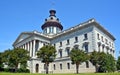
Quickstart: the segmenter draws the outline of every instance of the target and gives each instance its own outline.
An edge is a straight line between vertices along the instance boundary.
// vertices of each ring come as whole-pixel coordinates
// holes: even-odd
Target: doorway
[[[39,71],[39,64],[36,64],[36,73],[40,72]]]

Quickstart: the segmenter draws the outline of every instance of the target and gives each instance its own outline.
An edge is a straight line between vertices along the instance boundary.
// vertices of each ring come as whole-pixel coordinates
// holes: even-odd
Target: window
[[[60,48],[62,46],[62,42],[60,42]]]
[[[70,53],[70,49],[68,48],[66,48],[67,54],[68,57]]]
[[[60,64],[60,68],[62,71],[62,64]]]
[[[84,40],[87,40],[88,38],[87,34],[84,34]]]
[[[70,63],[67,63],[67,68],[70,69]]]
[[[89,63],[90,62],[86,61],[86,68],[89,68]]]
[[[106,39],[105,38],[106,44],[108,44],[108,40]]]
[[[104,36],[101,36],[102,42],[104,42],[103,37]]]
[[[98,40],[100,40],[100,36],[98,32],[97,36]]]
[[[60,56],[61,59],[62,57],[62,50],[59,50]]]
[[[112,49],[110,49],[110,54],[112,54]]]
[[[52,29],[52,33],[54,33],[54,27],[50,28]]]
[[[115,53],[114,49],[113,51],[113,55]]]
[[[76,50],[79,49],[79,45],[75,45],[74,47]]]
[[[88,54],[88,44],[85,44],[85,50]]]
[[[51,33],[51,27],[49,27],[49,33]]]
[[[54,31],[54,27],[50,26],[52,27],[49,27],[49,33],[53,33]]]
[[[56,30],[56,34],[57,33],[61,31],[57,26]]]
[[[113,49],[114,47],[112,42],[112,44]]]
[[[46,65],[44,63],[44,71],[46,69]]]
[[[104,45],[102,45],[102,50],[104,53]]]
[[[52,20],[53,18],[54,17],[49,18]]]
[[[75,43],[78,42],[78,37],[75,37]]]
[[[109,42],[110,46],[111,48],[111,42]]]
[[[54,66],[54,70],[56,70],[56,67],[54,63],[53,68]]]
[[[45,43],[43,43],[43,46],[45,46]]]
[[[47,28],[45,28],[44,31],[45,35],[47,32]]]
[[[57,44],[54,44],[54,48],[56,45]]]
[[[68,46],[70,43],[68,38],[67,43]]]
[[[98,50],[100,53],[100,44],[98,42]]]

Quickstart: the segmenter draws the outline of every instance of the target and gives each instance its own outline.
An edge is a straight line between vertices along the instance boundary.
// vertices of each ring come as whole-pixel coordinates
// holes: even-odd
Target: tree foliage
[[[101,60],[99,59],[101,59],[100,54],[100,52],[93,51],[90,55],[90,59],[91,63],[95,66],[96,72],[98,72],[99,66],[99,64]]]
[[[0,72],[2,70],[3,66],[2,55],[2,53],[0,53]]]
[[[104,72],[114,72],[116,70],[116,66],[114,57],[110,54],[105,54],[105,56],[102,60],[102,62],[100,62],[100,69]]]
[[[78,75],[79,71],[79,65],[88,60],[88,57],[87,52],[86,54],[83,50],[75,49],[73,48],[70,53],[70,59],[71,57],[72,64],[76,64],[76,72]]]
[[[28,51],[23,49],[17,48],[16,48],[12,50],[10,54],[10,58],[9,61],[11,66],[12,64],[14,68],[15,66],[16,71],[17,69],[19,64],[23,65],[21,64],[26,63],[27,63],[27,62],[29,58]]]
[[[9,63],[9,62],[11,50],[9,49],[10,50],[5,50],[5,51],[2,55],[2,60],[7,66]]]
[[[27,63],[28,59],[29,61],[29,56],[28,51],[23,49],[17,48],[10,50],[6,50],[3,54],[3,59],[2,59],[5,64],[8,65],[9,68],[15,69],[15,73],[17,71],[19,63],[21,65]]]
[[[117,62],[117,70],[120,70],[120,57],[119,55]]]
[[[115,65],[115,61],[114,57],[110,54],[107,54],[103,52],[97,52],[95,51],[90,54],[90,59],[91,63],[95,66],[96,70],[96,72],[100,71],[105,72],[114,72],[116,68]]]
[[[37,53],[37,57],[41,59],[43,63],[45,63],[46,70],[46,74],[48,74],[48,67],[50,62],[53,62],[56,56],[55,52],[56,54],[56,50],[54,46],[48,45],[46,45],[41,48],[40,49]]]

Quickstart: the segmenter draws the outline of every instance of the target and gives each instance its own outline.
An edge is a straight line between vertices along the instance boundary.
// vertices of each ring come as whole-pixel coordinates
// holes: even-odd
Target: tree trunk
[[[96,73],[97,73],[99,69],[98,65],[97,64],[95,65]]]
[[[76,72],[78,75],[79,71],[79,64],[76,64]]]
[[[18,68],[18,64],[16,64],[15,67],[15,72],[17,72]]]
[[[48,69],[49,63],[47,62],[45,63],[46,69],[46,74],[48,74]]]

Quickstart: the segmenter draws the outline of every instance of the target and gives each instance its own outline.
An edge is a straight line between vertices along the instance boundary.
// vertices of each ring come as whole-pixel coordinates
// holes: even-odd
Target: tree
[[[20,48],[16,48],[12,50],[10,54],[10,59],[9,60],[10,64],[9,65],[15,68],[15,73],[17,71],[18,67],[19,64],[23,65],[21,64],[26,63],[28,62],[26,61],[28,61],[30,57],[29,56],[28,51]]]
[[[9,62],[11,50],[10,49],[8,50],[4,50],[6,51],[2,53],[2,60],[4,63],[4,64],[9,66]]]
[[[90,59],[91,63],[95,66],[96,70],[96,72],[100,71],[105,72],[114,72],[115,70],[115,62],[114,58],[111,54],[107,54],[103,52],[97,52],[95,51],[90,54]]]
[[[120,57],[119,55],[117,62],[117,70],[120,70]]]
[[[41,48],[40,49],[37,53],[37,57],[41,59],[43,63],[45,63],[46,74],[48,74],[48,69],[49,63],[54,61],[56,54],[55,55],[56,51],[56,50],[54,46],[48,45],[46,45]]]
[[[19,63],[20,64],[22,65],[23,63],[27,63],[27,61],[28,61],[30,57],[29,56],[28,51],[20,48],[16,48],[11,50],[7,50],[3,53],[2,57],[3,55],[3,62],[7,65],[8,65],[9,68],[14,69],[15,69],[15,73],[17,71]]]
[[[97,73],[99,69],[100,57],[100,52],[93,51],[90,55],[90,60],[91,62],[95,67]]]
[[[79,65],[88,60],[88,57],[87,52],[86,54],[83,50],[75,49],[73,48],[70,53],[70,59],[71,57],[72,64],[76,64],[76,72],[78,75],[79,71]]]
[[[104,72],[114,72],[116,70],[116,66],[114,57],[110,54],[106,54],[104,53],[105,56],[102,58],[102,62],[100,62],[100,69]]]
[[[2,71],[3,67],[2,55],[2,53],[0,53],[0,71]]]

